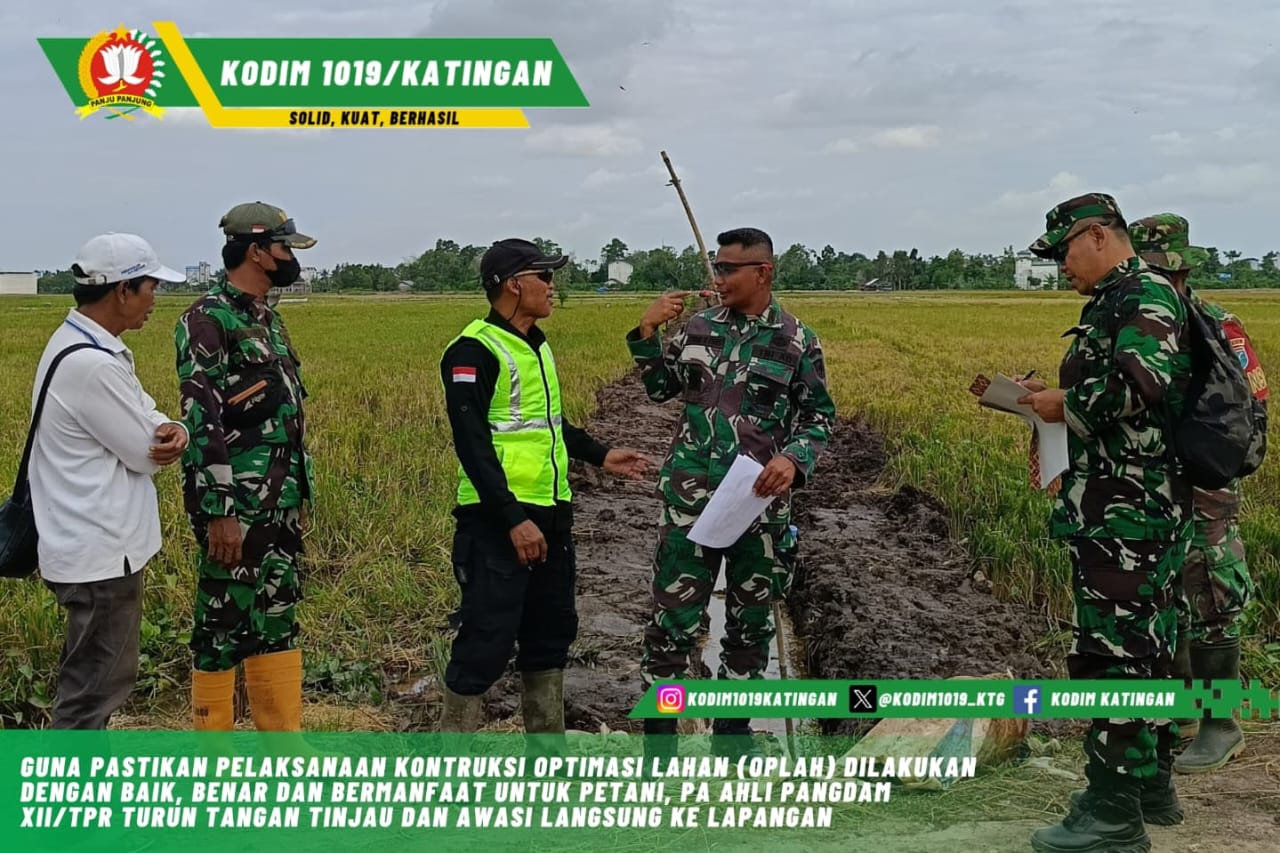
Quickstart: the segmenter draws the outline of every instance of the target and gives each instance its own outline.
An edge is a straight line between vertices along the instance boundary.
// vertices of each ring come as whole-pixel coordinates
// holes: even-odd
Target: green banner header
[[[552,39],[310,38],[189,38],[184,40],[209,87],[223,108],[411,108],[416,107],[491,108],[588,107],[589,103]],[[38,40],[71,98],[78,106],[87,101],[77,69],[86,39],[44,38]],[[170,73],[164,81],[163,102],[166,107],[197,106],[184,74]]]

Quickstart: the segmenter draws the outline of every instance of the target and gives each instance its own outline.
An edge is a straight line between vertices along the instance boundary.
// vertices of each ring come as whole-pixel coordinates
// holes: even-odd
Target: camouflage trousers
[[[787,533],[754,526],[728,549],[706,549],[688,540],[687,535],[693,520],[668,507],[664,513],[654,558],[652,588],[652,619],[644,630],[641,670],[646,687],[656,680],[687,677],[691,654],[699,635],[707,629],[707,609],[723,560],[726,568],[726,623],[717,675],[720,679],[762,679],[769,659],[769,645],[775,633],[771,602],[785,595],[791,579],[790,560],[779,557],[777,546]]]
[[[1210,520],[1197,518],[1189,553],[1179,577],[1177,603],[1180,609],[1179,643],[1185,635],[1190,642],[1215,644],[1240,637],[1238,618],[1253,595],[1253,585],[1246,562],[1244,545],[1235,519]]]
[[[207,525],[198,521],[193,526],[199,547],[194,626],[190,642],[195,670],[220,671],[230,670],[247,657],[294,649],[299,629],[294,612],[301,597],[297,563],[303,547],[299,508],[294,508],[238,515],[243,542],[241,563],[230,570],[208,558]]]
[[[1074,538],[1069,542],[1075,606],[1072,646],[1067,661],[1071,679],[1158,679],[1169,678],[1177,623],[1174,582],[1186,557],[1188,541],[1170,542]],[[1157,772],[1157,740],[1161,729],[1173,726],[1171,720],[1113,719],[1093,719],[1084,750],[1092,767],[1146,779]]]

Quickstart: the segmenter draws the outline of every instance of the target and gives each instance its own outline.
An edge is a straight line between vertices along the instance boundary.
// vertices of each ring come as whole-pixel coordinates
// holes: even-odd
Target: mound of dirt
[[[801,566],[787,604],[804,645],[806,665],[812,677],[839,679],[941,678],[1007,672],[1018,678],[1049,678],[1055,669],[1029,652],[1044,628],[1036,615],[1021,607],[1000,601],[973,584],[970,557],[951,539],[945,507],[933,497],[908,485],[890,493],[875,486],[886,461],[882,438],[861,419],[841,420],[819,463],[811,486],[795,493],[795,517],[801,540]],[[857,721],[826,721],[828,731],[858,731]]]

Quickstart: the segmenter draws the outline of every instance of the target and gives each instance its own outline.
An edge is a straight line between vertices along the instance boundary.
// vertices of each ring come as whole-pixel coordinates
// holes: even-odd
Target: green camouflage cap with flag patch
[[[1136,221],[1129,228],[1130,237],[1135,251],[1150,265],[1166,271],[1190,270],[1204,263],[1208,258],[1208,252],[1203,248],[1190,245],[1189,236],[1189,224],[1185,218],[1168,212],[1153,215]]]
[[[236,239],[268,237],[274,242],[281,242],[293,249],[306,249],[315,245],[316,239],[297,232],[294,222],[282,209],[259,201],[236,205],[220,219],[219,225],[229,242]]]
[[[1029,251],[1042,258],[1050,258],[1054,256],[1056,247],[1063,242],[1077,223],[1083,220],[1097,217],[1112,216],[1123,222],[1123,217],[1114,198],[1105,193],[1089,193],[1061,202],[1046,214],[1046,232],[1029,247]]]

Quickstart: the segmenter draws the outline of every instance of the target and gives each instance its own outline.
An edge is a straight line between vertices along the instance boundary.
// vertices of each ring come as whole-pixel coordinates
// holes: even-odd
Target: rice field
[[[300,610],[309,688],[354,701],[377,702],[383,678],[436,670],[446,649],[441,633],[457,595],[447,563],[455,469],[437,369],[443,347],[488,304],[474,297],[316,297],[280,306],[302,358],[308,391],[308,425],[318,481],[304,568],[305,601]],[[1049,503],[1026,482],[1026,433],[1016,418],[980,410],[966,389],[976,372],[1055,375],[1065,343],[1058,336],[1075,321],[1083,300],[1073,294],[781,294],[781,302],[816,329],[823,341],[830,383],[842,417],[861,413],[886,435],[893,454],[887,485],[909,483],[937,495],[951,511],[954,531],[1002,595],[1032,602],[1063,618],[1069,613],[1064,552],[1046,536]],[[187,688],[195,545],[180,503],[179,472],[171,467],[158,475],[165,546],[148,570],[140,692],[181,702]],[[544,324],[556,353],[570,419],[588,421],[600,388],[630,369],[623,336],[636,322],[648,298],[574,295]],[[36,721],[49,699],[62,638],[61,615],[50,593],[37,581],[0,583],[0,708],[8,723]],[[1247,485],[1243,527],[1258,594],[1247,615],[1247,672],[1275,684],[1280,676],[1280,467],[1274,455]],[[0,299],[0,482],[6,495],[18,462],[29,416],[32,375],[44,343],[72,305],[69,296]],[[172,330],[189,297],[163,297],[145,330],[127,335],[143,384],[170,416],[178,413]],[[1229,292],[1220,301],[1243,316],[1265,366],[1280,363],[1280,292]]]

